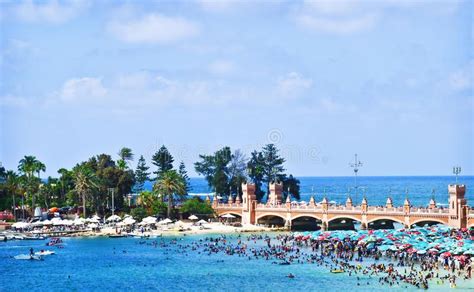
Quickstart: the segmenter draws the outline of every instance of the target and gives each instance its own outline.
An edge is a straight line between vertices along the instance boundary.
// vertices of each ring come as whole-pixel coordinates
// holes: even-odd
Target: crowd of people
[[[369,279],[378,278],[379,284],[391,287],[402,287],[410,285],[427,290],[431,284],[445,284],[447,280],[451,287],[456,287],[457,279],[471,279],[474,262],[471,256],[442,255],[434,253],[421,254],[408,252],[407,249],[382,251],[375,245],[361,244],[356,240],[352,240],[348,237],[341,239],[321,239],[291,233],[274,235],[256,234],[247,236],[239,235],[223,235],[211,237],[207,237],[184,244],[178,239],[149,242],[145,240],[137,242],[157,247],[169,249],[174,246],[181,253],[195,252],[211,256],[216,254],[243,257],[249,260],[265,260],[277,265],[312,264],[325,268],[332,273],[344,273],[349,276],[357,278],[357,285],[370,285]],[[474,235],[472,230],[452,230],[449,236],[469,238]],[[293,273],[285,275],[290,279],[298,276]]]

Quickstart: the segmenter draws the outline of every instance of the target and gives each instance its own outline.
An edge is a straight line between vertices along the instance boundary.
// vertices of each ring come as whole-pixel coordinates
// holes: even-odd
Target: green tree
[[[126,169],[129,162],[132,161],[133,161],[134,155],[131,149],[127,147],[122,147],[124,148],[121,148],[118,154],[120,158],[117,162],[117,166],[121,169],[124,170]]]
[[[283,201],[285,201],[287,196],[290,194],[294,199],[299,200],[300,198],[300,182],[299,180],[295,178],[290,174],[289,176],[284,178],[283,181]]]
[[[168,150],[163,144],[160,149],[152,156],[152,162],[157,168],[157,170],[153,173],[156,174],[156,178],[159,179],[163,173],[164,173],[172,169],[173,169],[173,165],[174,159],[170,152]]]
[[[251,157],[247,164],[247,171],[248,175],[251,180],[255,185],[256,189],[255,193],[258,201],[262,200],[264,196],[264,190],[263,192],[262,187],[264,176],[264,162],[263,153],[256,151],[251,152]]]
[[[188,175],[186,169],[185,165],[183,161],[181,161],[179,167],[178,172],[179,174],[182,178],[185,184],[185,193],[182,195],[187,195],[188,193],[191,189],[190,184],[190,180]]]
[[[279,151],[274,144],[268,144],[262,148],[262,152],[264,164],[263,167],[264,181],[267,187],[267,196],[269,192],[269,183],[277,181],[283,181],[285,168],[284,170],[283,164],[286,160],[284,158],[280,157],[278,153]]]
[[[174,170],[169,170],[163,173],[162,173],[160,178],[156,182],[154,187],[157,192],[162,196],[167,198],[168,207],[167,214],[169,218],[171,216],[171,212],[173,208],[174,196],[181,197],[185,190],[185,184],[181,176]]]
[[[203,175],[206,179],[208,183],[209,187],[213,188],[217,194],[220,194],[226,197],[230,195],[229,165],[232,159],[232,155],[230,147],[225,147],[213,153],[215,155],[200,155],[201,161],[195,162],[195,169],[197,173]]]
[[[94,191],[98,186],[97,182],[97,178],[94,173],[93,170],[85,165],[75,166],[74,171],[75,190],[77,194],[81,197],[83,208],[83,214],[85,219],[87,215],[86,212],[86,202],[91,196]]]
[[[140,194],[139,199],[139,206],[144,207],[146,211],[149,216],[153,215],[162,214],[166,213],[167,208],[166,204],[161,201],[155,193],[148,191],[144,191]]]
[[[231,192],[236,194],[237,196],[241,197],[242,193],[241,185],[247,180],[246,170],[247,166],[247,160],[244,154],[239,150],[233,152],[228,168],[228,173],[229,183],[231,188]]]
[[[31,196],[31,206],[34,211],[36,204],[36,192],[38,188],[40,183],[39,174],[45,168],[43,164],[38,160],[37,160],[35,156],[26,156],[19,161],[18,170],[22,175],[22,179],[21,181],[25,188],[28,196]],[[33,175],[38,172],[38,178]]]
[[[145,208],[141,207],[137,207],[133,209],[132,208],[131,213],[132,217],[140,221],[147,216],[147,212]]]
[[[141,155],[138,161],[137,167],[135,173],[135,182],[134,191],[137,193],[141,193],[144,189],[144,185],[146,181],[150,179],[149,175],[151,174],[148,172],[149,168],[146,164],[146,162],[143,156],[144,155]]]
[[[205,201],[204,201],[198,197],[193,198],[185,201],[182,205],[180,209],[182,213],[194,214],[205,215],[209,215],[214,213],[214,211],[211,205]]]

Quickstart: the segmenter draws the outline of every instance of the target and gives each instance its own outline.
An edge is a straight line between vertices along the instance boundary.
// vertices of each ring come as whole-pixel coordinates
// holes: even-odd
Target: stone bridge
[[[242,184],[242,201],[238,198],[228,203],[220,203],[215,196],[212,205],[218,215],[232,214],[241,217],[242,224],[269,224],[274,223],[288,227],[300,220],[313,220],[321,229],[326,230],[333,224],[348,221],[360,223],[363,229],[369,228],[375,224],[399,223],[408,228],[414,224],[433,223],[439,223],[458,228],[474,226],[474,209],[469,208],[465,199],[465,185],[449,185],[449,208],[438,208],[433,198],[429,203],[429,207],[413,207],[407,198],[401,208],[393,206],[392,199],[388,198],[384,207],[370,206],[365,197],[359,206],[354,206],[350,197],[344,205],[330,205],[326,197],[318,205],[312,196],[309,203],[301,203],[291,202],[288,195],[286,202],[282,204],[282,184],[271,184],[269,198],[266,204],[257,203],[254,184]]]

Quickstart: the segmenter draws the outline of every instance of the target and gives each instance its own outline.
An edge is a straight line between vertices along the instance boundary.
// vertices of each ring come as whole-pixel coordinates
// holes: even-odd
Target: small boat
[[[43,236],[25,236],[24,235],[23,240],[45,240],[45,237]]]
[[[331,273],[344,273],[345,271],[341,269],[335,269],[331,270]]]
[[[44,256],[50,255],[54,255],[55,253],[54,251],[46,250],[41,250],[43,251],[35,252],[35,255]]]
[[[17,260],[43,260],[43,258],[39,255],[32,255],[23,254],[19,255],[13,257]]]
[[[127,237],[127,235],[117,234],[112,234],[107,237],[112,238],[122,238]]]

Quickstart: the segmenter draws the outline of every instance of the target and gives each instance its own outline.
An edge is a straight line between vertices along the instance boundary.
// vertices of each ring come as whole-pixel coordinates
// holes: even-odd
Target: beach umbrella
[[[234,215],[230,214],[226,214],[220,217],[224,218],[236,218]]]
[[[17,228],[25,228],[29,226],[30,224],[26,222],[17,222],[13,224],[12,223],[12,227]]]
[[[168,218],[165,219],[160,221],[159,220],[158,224],[163,225],[172,223],[172,220]]]
[[[462,254],[467,255],[474,255],[474,249],[469,249],[463,252],[465,253]]]
[[[112,222],[112,221],[114,222],[123,220],[118,216],[117,215],[113,215],[107,218],[107,221]]]
[[[94,217],[93,215],[91,219],[98,220],[102,219],[97,215],[94,215]]]
[[[149,224],[155,224],[157,222],[157,218],[156,217],[148,216],[149,217],[145,217],[142,221],[142,223]]]
[[[204,220],[199,220],[197,223],[197,224],[202,225],[203,224],[207,224],[208,222]]]
[[[49,209],[49,212],[53,213],[58,212],[60,211],[58,207],[53,207]]]
[[[52,225],[52,222],[49,220],[45,220],[42,222],[44,226],[47,225]]]
[[[197,220],[200,218],[196,217],[198,216],[192,215],[187,218],[190,220]]]
[[[84,225],[86,221],[84,218],[76,218],[73,222],[74,225]]]
[[[33,222],[31,225],[36,227],[37,226],[43,226],[43,222],[39,221],[35,221],[37,222]]]
[[[94,223],[87,225],[91,228],[97,228],[98,226],[98,224]]]
[[[131,217],[127,217],[123,220],[123,224],[126,225],[131,225],[135,223],[137,221],[134,219],[130,216]]]

